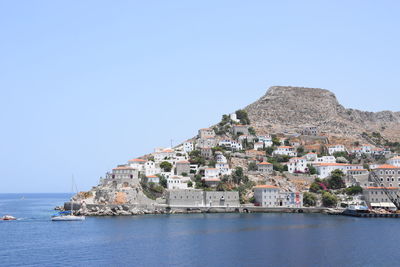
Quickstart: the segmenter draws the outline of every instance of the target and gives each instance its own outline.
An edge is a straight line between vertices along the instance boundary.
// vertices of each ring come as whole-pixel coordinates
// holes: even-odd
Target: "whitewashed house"
[[[167,179],[167,188],[170,189],[187,189],[188,187],[188,185],[187,184],[190,179],[191,178],[180,176],[172,176]]]
[[[255,201],[256,205],[266,207],[298,207],[296,208],[302,207],[303,198],[301,193],[297,192],[288,192],[284,191],[278,187],[270,185],[258,185],[253,188],[254,192]]]
[[[218,163],[227,163],[227,159],[223,154],[222,152],[218,151],[216,151],[215,154],[215,161]]]
[[[397,157],[394,157],[388,160],[387,161],[388,164],[398,167],[400,167],[400,156],[395,156]]]
[[[259,142],[263,142],[265,147],[271,147],[273,145],[272,138],[271,136],[267,135],[265,136],[257,136],[257,140],[258,138]]]
[[[216,163],[215,167],[219,172],[219,173],[221,176],[226,175],[230,175],[232,172],[230,168],[228,163]]]
[[[289,173],[304,173],[308,171],[307,163],[307,159],[302,157],[293,157],[295,158],[291,158],[287,164]]]
[[[242,144],[238,143],[237,141],[229,139],[226,139],[219,141],[218,145],[222,147],[225,147],[234,151],[241,150],[242,150]]]
[[[254,149],[256,150],[260,150],[264,149],[264,143],[262,142],[258,142],[254,143]]]
[[[297,152],[296,152],[294,147],[290,146],[280,146],[275,150],[273,151],[273,155],[286,155],[291,157],[295,157],[297,156]]]
[[[148,184],[149,182],[158,184],[159,182],[159,177],[154,175],[148,175],[150,176],[146,176]]]
[[[332,171],[337,170],[337,169],[343,171],[344,174],[347,174],[347,171],[350,170],[363,169],[363,165],[356,165],[340,163],[316,163],[314,164],[313,164],[317,171],[319,179],[320,178],[325,178],[330,176]]]
[[[314,161],[314,163],[336,163],[336,158],[333,156],[323,156],[321,157],[317,157]]]
[[[310,152],[304,155],[304,157],[308,160],[306,161],[312,162],[316,160],[317,158],[317,154],[312,152]]]
[[[344,145],[338,144],[334,144],[332,145],[328,145],[326,146],[328,151],[328,154],[331,155],[332,155],[337,152],[347,152],[347,151]]]
[[[195,143],[191,142],[187,141],[189,142],[184,142],[183,145],[183,151],[187,153],[189,153],[194,150],[194,144]]]
[[[219,170],[216,168],[206,168],[205,171],[205,178],[219,178]]]

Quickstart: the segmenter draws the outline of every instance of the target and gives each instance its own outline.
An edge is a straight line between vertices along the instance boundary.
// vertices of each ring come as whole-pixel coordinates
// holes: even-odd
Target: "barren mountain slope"
[[[307,125],[314,125],[319,127],[319,130],[331,134],[343,135],[350,138],[357,137],[364,132],[379,132],[385,137],[393,141],[399,141],[400,137],[400,112],[383,111],[374,113],[352,109],[347,109],[340,105],[332,92],[324,89],[296,87],[292,87],[274,86],[269,89],[266,94],[257,101],[245,108],[248,113],[253,126],[266,131],[273,132],[299,130]]]

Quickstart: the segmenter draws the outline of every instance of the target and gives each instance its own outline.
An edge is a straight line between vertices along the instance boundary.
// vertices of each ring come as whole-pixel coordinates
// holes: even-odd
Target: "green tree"
[[[344,174],[340,169],[339,171],[338,169],[331,172],[331,178],[328,179],[328,185],[330,189],[336,189],[345,188],[345,183],[343,179],[344,175]]]
[[[187,185],[189,186],[187,187],[192,187],[193,186],[193,182],[191,181],[189,181]]]
[[[272,136],[272,142],[274,146],[280,146],[281,144],[281,143],[278,137],[276,136]]]
[[[320,184],[320,183],[314,181],[310,186],[309,191],[315,193],[320,193],[323,189],[323,188]]]
[[[307,192],[306,191],[303,195],[303,202],[304,206],[308,207],[311,206],[315,206],[317,201],[317,197],[314,194]]]
[[[249,134],[252,135],[256,135],[256,133],[253,127],[249,127],[248,130]]]
[[[236,167],[232,175],[232,179],[234,183],[239,184],[243,182],[244,183],[248,181],[248,177],[244,175],[243,168],[241,167]]]
[[[346,194],[350,195],[354,195],[361,194],[363,191],[362,187],[358,186],[352,186],[347,188],[346,187],[345,193],[346,191]]]
[[[274,148],[272,147],[266,147],[265,150],[267,155],[272,155],[272,154],[274,150]]]
[[[317,174],[317,170],[316,169],[313,165],[309,164],[307,164],[307,169],[308,167],[309,174],[313,175]]]
[[[159,183],[162,187],[167,188],[167,180],[164,175],[160,175],[162,176],[159,176]]]
[[[257,164],[254,162],[250,162],[248,166],[248,170],[251,171],[256,171],[257,169]]]
[[[183,172],[180,174],[184,177],[187,177],[189,175],[185,172]]]
[[[164,172],[170,172],[173,166],[170,162],[165,161],[161,162],[160,167],[160,168],[164,170]]]
[[[240,110],[242,109],[235,111],[238,120],[240,120],[240,123],[244,125],[246,125],[250,124],[250,120],[249,120],[247,112],[244,110]]]
[[[322,197],[322,202],[323,206],[328,207],[335,207],[337,204],[338,200],[336,196],[335,195],[328,192],[323,192]]]

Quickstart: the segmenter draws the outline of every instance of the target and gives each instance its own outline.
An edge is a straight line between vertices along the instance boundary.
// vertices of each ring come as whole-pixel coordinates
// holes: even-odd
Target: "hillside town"
[[[125,163],[117,166],[100,179],[100,184],[88,192],[79,194],[75,199],[83,201],[85,205],[96,204],[125,204],[144,205],[156,207],[237,207],[250,206],[270,208],[341,207],[362,203],[374,209],[396,210],[396,204],[387,192],[395,196],[399,193],[400,183],[400,159],[397,148],[389,143],[382,143],[379,133],[364,133],[358,141],[351,141],[334,137],[320,132],[317,126],[306,125],[298,132],[267,133],[252,125],[246,111],[239,110],[234,113],[222,116],[221,121],[212,127],[199,129],[197,135],[177,146],[165,148],[155,148],[152,153],[136,158],[130,159]]]

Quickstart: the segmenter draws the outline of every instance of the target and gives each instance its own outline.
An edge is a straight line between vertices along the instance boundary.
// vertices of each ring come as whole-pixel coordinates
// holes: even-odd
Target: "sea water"
[[[0,266],[400,266],[400,219],[376,218],[359,218],[313,214],[201,214],[179,215],[153,215],[118,217],[88,217],[82,222],[52,222],[49,217],[56,212],[52,209],[70,198],[71,194],[0,194],[0,216],[7,214],[20,218],[16,221],[0,221]]]

